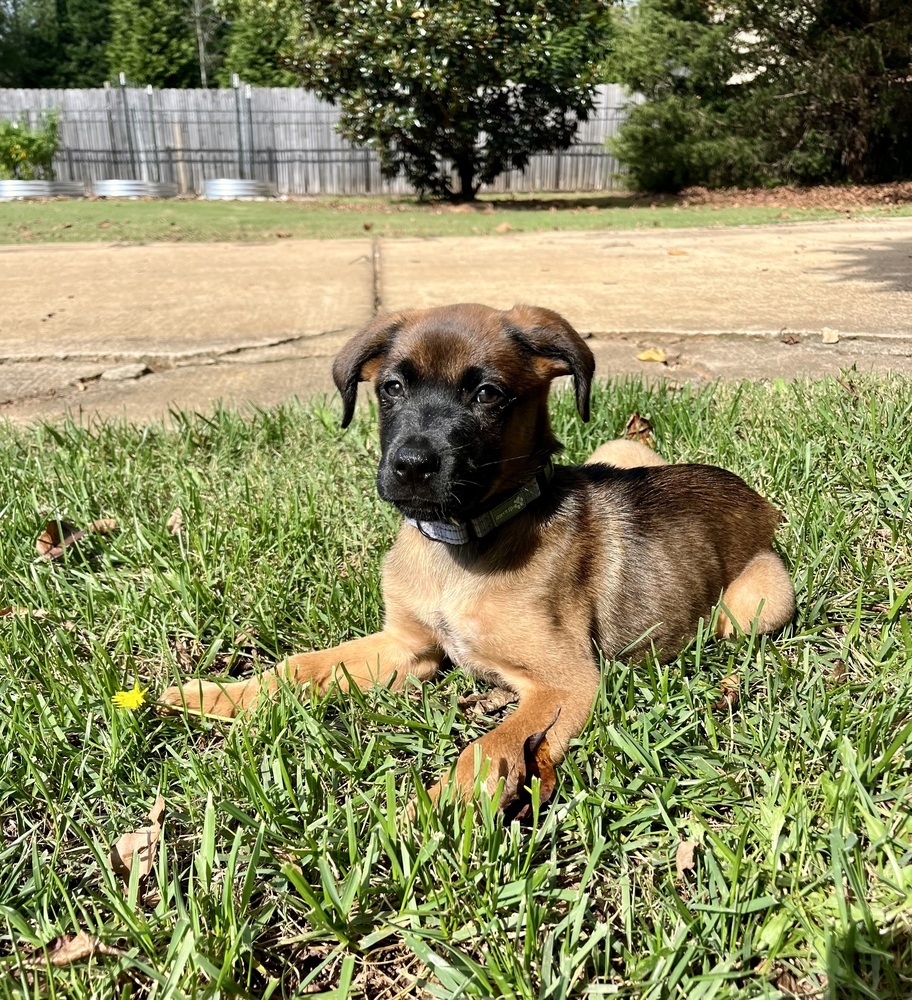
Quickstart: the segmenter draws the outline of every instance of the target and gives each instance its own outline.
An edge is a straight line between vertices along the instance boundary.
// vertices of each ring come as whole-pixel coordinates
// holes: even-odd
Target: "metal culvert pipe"
[[[275,192],[271,185],[263,181],[227,178],[206,179],[204,186],[204,197],[208,200],[233,200],[271,198],[275,196]]]
[[[0,200],[10,200],[28,198],[79,197],[85,197],[85,186],[82,182],[68,181],[28,180],[0,180]]]
[[[124,198],[174,198],[178,193],[178,186],[172,183],[130,179],[106,179],[93,181],[93,193],[99,197]]]

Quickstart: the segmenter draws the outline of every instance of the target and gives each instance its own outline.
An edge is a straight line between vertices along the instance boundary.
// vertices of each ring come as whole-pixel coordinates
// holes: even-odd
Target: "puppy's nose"
[[[412,442],[404,445],[396,452],[392,464],[392,468],[397,480],[405,485],[417,485],[427,482],[440,468],[440,456],[426,443]]]

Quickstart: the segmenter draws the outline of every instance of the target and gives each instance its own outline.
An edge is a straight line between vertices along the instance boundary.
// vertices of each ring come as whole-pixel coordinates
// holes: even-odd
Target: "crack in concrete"
[[[346,332],[347,328],[339,328],[316,334],[296,334],[264,341],[244,343],[233,347],[215,348],[193,351],[159,353],[151,352],[123,352],[108,354],[93,352],[70,352],[66,353],[0,356],[0,366],[6,365],[76,361],[91,362],[102,364],[116,364],[132,362],[142,362],[171,363],[174,368],[182,362],[194,363],[201,360],[240,355],[246,352],[268,349],[306,341],[318,344],[323,340]]]

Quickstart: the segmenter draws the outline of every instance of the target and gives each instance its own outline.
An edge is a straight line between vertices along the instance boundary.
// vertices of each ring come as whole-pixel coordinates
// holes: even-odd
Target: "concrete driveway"
[[[510,234],[475,238],[279,242],[270,244],[44,245],[0,247],[0,414],[16,422],[58,417],[67,412],[142,420],[163,417],[171,407],[208,410],[214,402],[272,404],[286,398],[332,392],[329,363],[340,344],[376,312],[459,301],[480,301],[502,308],[524,300],[562,312],[591,342],[601,373],[636,373],[678,381],[830,374],[850,366],[912,372],[912,219],[751,227],[583,233]],[[657,345],[664,349],[665,363],[637,361],[638,352]]]

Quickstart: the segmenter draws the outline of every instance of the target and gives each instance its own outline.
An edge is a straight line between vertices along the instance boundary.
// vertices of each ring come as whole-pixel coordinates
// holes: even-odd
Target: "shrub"
[[[60,144],[58,128],[59,112],[55,109],[42,115],[40,122],[31,127],[23,115],[18,120],[0,119],[0,179],[45,180],[55,179],[52,163]]]

